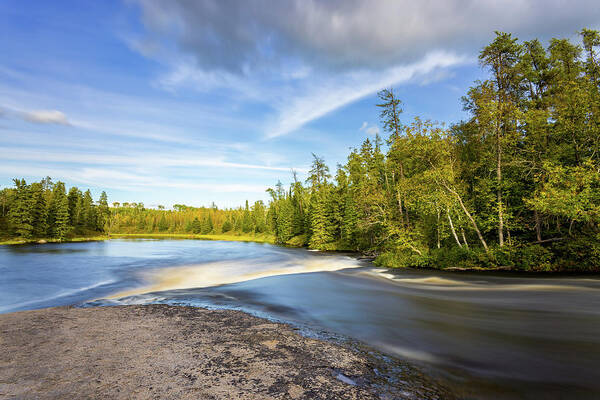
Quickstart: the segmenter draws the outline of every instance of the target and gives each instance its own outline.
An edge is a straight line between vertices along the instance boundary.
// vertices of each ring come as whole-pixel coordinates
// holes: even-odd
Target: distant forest
[[[5,239],[14,238],[27,240],[40,239],[66,240],[75,237],[87,236],[106,233],[137,233],[208,234],[235,233],[242,234],[271,233],[266,207],[262,201],[255,202],[252,207],[247,206],[236,209],[219,210],[216,206],[196,208],[177,204],[173,206],[173,210],[165,210],[162,205],[155,209],[145,208],[143,203],[123,203],[113,202],[109,207],[107,195],[103,191],[97,202],[93,201],[90,191],[82,192],[78,187],[71,187],[67,193],[63,182],[52,183],[52,178],[48,177],[39,182],[27,184],[24,179],[14,179],[14,188],[6,188],[0,191],[0,237]]]
[[[346,163],[332,172],[321,157],[315,155],[306,182],[300,182],[293,173],[293,182],[288,188],[279,183],[269,191],[272,200],[266,205],[260,202],[233,210],[176,206],[174,210],[150,210],[137,203],[108,208],[105,193],[95,204],[89,195],[73,187],[66,195],[63,183],[51,184],[47,180],[29,185],[17,179],[14,187],[0,192],[2,211],[0,227],[7,236],[34,237],[49,235],[62,238],[70,233],[88,230],[116,232],[272,233],[278,243],[328,250],[357,250],[377,255],[377,263],[387,266],[444,267],[507,267],[523,270],[600,270],[600,32],[583,28],[578,44],[565,39],[552,39],[546,47],[538,40],[522,42],[507,33],[497,32],[495,39],[478,54],[481,66],[489,73],[488,80],[476,81],[461,100],[469,118],[451,126],[417,118],[409,123],[402,122],[402,103],[392,88],[379,92],[380,122],[388,137],[367,139],[349,154]]]

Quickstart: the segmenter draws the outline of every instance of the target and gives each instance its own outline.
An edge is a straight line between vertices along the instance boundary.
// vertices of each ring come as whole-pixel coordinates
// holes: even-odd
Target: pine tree
[[[195,234],[200,234],[202,231],[202,224],[200,220],[196,217],[195,217],[191,224],[191,231]]]
[[[246,200],[245,205],[244,212],[243,210],[242,224],[241,229],[242,227],[242,232],[247,233],[251,232],[253,229],[252,219],[250,213],[248,200]]]
[[[349,191],[345,196],[344,212],[343,217],[341,229],[341,235],[344,242],[353,248],[358,248],[358,230],[357,232],[358,215],[352,194]]]
[[[314,248],[322,248],[325,244],[330,243],[333,239],[331,235],[331,224],[328,203],[329,205],[328,196],[331,191],[326,188],[323,188],[314,194],[312,202],[313,206],[311,214],[311,223],[312,233],[309,242],[310,246]]]
[[[91,193],[89,189],[83,194],[82,209],[82,220],[85,227],[90,230],[95,230],[97,226],[97,220],[96,211]]]
[[[208,234],[212,233],[214,228],[212,219],[210,214],[204,218],[202,222],[201,233],[204,234]]]
[[[62,241],[65,239],[69,231],[69,215],[68,200],[64,183],[58,181],[54,186],[52,193],[52,198],[49,210],[51,224],[48,225],[51,232],[51,236]]]
[[[108,223],[110,216],[110,210],[108,204],[108,200],[106,192],[103,190],[99,199],[98,204],[97,221],[96,230],[100,231],[104,231]]]
[[[69,222],[69,223],[73,228],[77,228],[80,224],[82,209],[81,211],[82,201],[82,194],[80,190],[76,187],[71,187],[68,193]]]
[[[293,237],[293,228],[292,224],[293,218],[293,209],[291,203],[288,199],[284,198],[280,200],[275,214],[276,216],[275,228],[276,238],[279,243],[285,243]]]
[[[42,183],[34,183],[30,186],[32,201],[31,216],[33,228],[33,236],[40,238],[45,236],[47,229],[47,216],[48,212],[45,194]]]
[[[19,237],[27,239],[31,238],[34,230],[32,213],[33,203],[30,186],[26,184],[25,180],[14,179],[14,183],[16,187],[16,193],[9,214],[9,218],[10,224],[15,234]]]
[[[161,215],[160,219],[158,223],[158,228],[159,232],[163,232],[168,230],[169,228],[169,224],[166,219],[164,213],[161,213]]]
[[[231,222],[228,218],[222,225],[222,226],[221,230],[223,234],[224,233],[231,231],[233,227]]]

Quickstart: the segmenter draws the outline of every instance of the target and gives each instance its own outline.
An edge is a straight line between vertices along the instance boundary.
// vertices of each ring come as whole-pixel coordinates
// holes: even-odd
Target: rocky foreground
[[[159,305],[87,308],[64,307],[0,315],[0,398],[37,399],[71,398],[158,399],[452,399],[452,395],[417,369],[401,362],[385,360],[375,352],[350,344],[339,344],[300,336],[293,327],[264,320],[238,311],[216,310]]]

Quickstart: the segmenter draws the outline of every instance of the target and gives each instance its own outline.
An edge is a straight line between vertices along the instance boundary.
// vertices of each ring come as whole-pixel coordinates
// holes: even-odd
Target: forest
[[[108,204],[105,192],[95,204],[88,193],[72,187],[67,194],[63,183],[52,184],[49,179],[29,185],[16,178],[14,187],[0,191],[2,237],[50,237],[61,238],[88,231],[116,233],[224,233],[273,234],[278,244],[310,247],[323,250],[353,250],[375,255],[377,264],[394,267],[471,268],[506,268],[530,271],[600,270],[600,58],[600,32],[583,28],[576,43],[566,39],[553,39],[545,46],[538,40],[520,41],[509,33],[497,32],[494,40],[480,51],[479,60],[489,79],[474,82],[461,101],[468,118],[451,126],[418,118],[406,122],[402,120],[403,105],[393,88],[379,91],[380,122],[387,136],[368,138],[358,147],[351,150],[344,164],[331,171],[323,159],[314,154],[308,177],[303,183],[294,171],[289,188],[280,183],[268,190],[271,200],[267,205],[260,201],[237,209],[195,208],[176,204],[172,210],[146,209],[141,203]]]
[[[0,190],[0,239],[19,239],[23,241],[36,241],[40,239],[62,241],[74,238],[106,234],[198,234],[202,235],[219,234],[230,234],[234,235],[247,234],[269,234],[271,230],[267,216],[267,208],[262,201],[258,201],[251,207],[246,203],[244,208],[220,210],[214,204],[210,207],[192,207],[176,203],[170,211],[159,205],[156,209],[146,208],[143,203],[122,203],[114,202],[109,206],[107,194],[103,191],[97,202],[93,200],[90,190],[83,192],[76,187],[71,187],[67,194],[64,182],[53,183],[51,177],[46,177],[42,181],[29,184],[23,179],[14,179],[14,187]]]
[[[93,199],[90,190],[83,192],[76,187],[71,187],[67,193],[64,182],[53,183],[49,176],[40,181],[29,184],[23,179],[14,179],[14,188],[5,188],[0,191],[0,239],[10,239],[14,238],[26,240],[37,239],[54,239],[60,241],[77,236],[88,236],[105,231],[106,225],[110,218],[110,212],[106,193],[104,191],[96,203]]]
[[[475,82],[461,100],[469,119],[449,126],[417,118],[407,124],[401,121],[402,104],[392,89],[379,92],[381,124],[390,137],[368,139],[350,153],[345,164],[338,166],[333,176],[323,160],[315,155],[306,186],[296,180],[287,191],[281,185],[270,191],[272,198],[271,208],[277,240],[283,243],[302,242],[319,249],[347,248],[375,253],[381,265],[392,266],[488,268],[501,267],[524,270],[597,270],[600,266],[599,224],[600,220],[600,67],[598,55],[600,36],[598,31],[583,29],[580,33],[581,45],[565,39],[552,39],[546,48],[539,40],[521,42],[509,33],[496,32],[496,38],[479,53],[479,63],[489,74],[487,80]]]

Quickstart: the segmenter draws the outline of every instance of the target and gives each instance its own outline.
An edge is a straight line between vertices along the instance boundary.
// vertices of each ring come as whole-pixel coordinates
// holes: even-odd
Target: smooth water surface
[[[251,243],[165,240],[113,240],[99,242],[0,247],[0,312],[73,304],[89,305],[162,303],[235,308],[311,327],[320,328],[361,340],[389,354],[413,360],[434,374],[450,381],[456,390],[471,398],[522,398],[539,399],[600,398],[600,280],[598,276],[565,277],[502,275],[405,270],[391,271],[375,268],[351,257]]]

